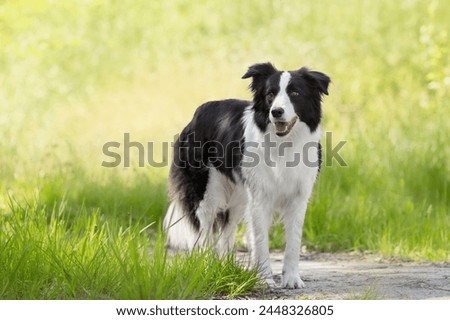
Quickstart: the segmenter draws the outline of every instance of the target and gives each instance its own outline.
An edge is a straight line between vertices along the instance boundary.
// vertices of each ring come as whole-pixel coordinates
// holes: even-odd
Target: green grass
[[[238,264],[233,256],[220,259],[211,252],[198,252],[170,257],[164,246],[164,238],[150,230],[150,225],[139,230],[136,224],[118,226],[109,221],[102,221],[98,211],[94,210],[81,209],[76,217],[67,218],[65,205],[50,210],[32,205],[23,207],[13,204],[11,214],[0,216],[0,241],[2,245],[0,252],[0,260],[3,262],[0,267],[0,298],[5,299],[205,299],[213,296],[230,298],[250,293],[260,283],[255,271],[249,270]]]
[[[376,283],[372,283],[366,288],[361,292],[357,293],[350,293],[347,300],[379,300],[383,299],[383,296],[381,295],[380,294],[378,285]]]
[[[199,298],[219,294],[234,296],[241,291],[215,283],[218,274],[210,277],[207,286],[188,275],[186,268],[204,267],[201,260],[213,266],[231,263],[208,257],[180,258],[168,263],[158,241],[158,226],[167,206],[166,193],[167,168],[138,168],[104,168],[102,146],[107,141],[122,141],[125,131],[136,141],[171,141],[187,122],[198,104],[208,100],[232,97],[250,98],[246,81],[239,79],[250,64],[270,60],[284,70],[306,65],[331,75],[330,96],[324,99],[324,130],[333,132],[333,145],[342,140],[348,141],[340,153],[349,166],[343,167],[332,161],[325,147],[327,165],[323,167],[309,207],[304,232],[304,243],[308,249],[324,251],[370,251],[385,255],[435,261],[450,261],[449,163],[450,45],[450,4],[446,1],[276,1],[221,1],[194,3],[182,1],[93,1],[78,3],[23,0],[0,3],[0,217],[1,298],[147,298],[161,290],[158,297],[172,297],[173,291],[185,286],[186,297]],[[159,267],[155,259],[171,264],[166,279],[177,278],[173,286],[151,288],[152,273]],[[284,247],[282,228],[277,226],[272,234],[271,247]],[[238,271],[224,268],[223,279]],[[61,240],[60,244],[48,237],[53,232]],[[85,257],[72,249],[84,246]],[[157,150],[155,159],[161,159],[161,152]],[[144,247],[152,248],[147,256]]]

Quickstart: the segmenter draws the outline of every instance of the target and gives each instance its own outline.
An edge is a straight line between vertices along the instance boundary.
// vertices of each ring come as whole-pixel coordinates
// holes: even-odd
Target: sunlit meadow
[[[111,140],[122,143],[126,132],[134,142],[154,142],[154,161],[163,161],[162,143],[171,141],[189,120],[197,106],[205,101],[232,97],[250,99],[247,81],[240,79],[248,66],[256,62],[272,61],[279,69],[293,69],[305,66],[328,73],[332,79],[329,96],[324,99],[324,131],[332,132],[333,141],[323,141],[330,145],[347,141],[340,153],[348,166],[342,166],[328,156],[309,206],[304,233],[306,250],[333,251],[361,251],[417,260],[450,261],[450,199],[448,187],[450,178],[450,34],[450,3],[446,1],[180,1],[39,1],[25,0],[0,2],[0,298],[57,298],[61,299],[112,298],[137,299],[233,297],[250,293],[259,285],[254,272],[246,270],[232,259],[220,260],[207,252],[204,257],[186,256],[171,260],[166,256],[159,230],[161,219],[167,206],[166,189],[167,167],[137,166],[137,152],[131,154],[131,167],[104,168],[103,145]],[[275,227],[272,234],[271,248],[283,248],[282,227]]]

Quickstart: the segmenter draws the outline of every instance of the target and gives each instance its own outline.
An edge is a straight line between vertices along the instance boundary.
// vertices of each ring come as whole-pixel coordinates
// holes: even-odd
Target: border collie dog
[[[253,94],[253,102],[233,99],[207,102],[197,109],[191,121],[182,131],[174,145],[174,157],[169,176],[170,205],[164,220],[164,228],[167,233],[168,247],[172,249],[191,250],[197,247],[215,246],[219,253],[225,253],[233,248],[236,228],[244,216],[247,224],[247,240],[250,245],[252,262],[269,284],[274,285],[269,258],[269,230],[274,212],[280,213],[284,224],[286,244],[283,265],[282,286],[288,288],[299,288],[305,286],[299,275],[298,266],[303,224],[307,206],[321,163],[320,127],[321,115],[321,99],[323,94],[327,95],[330,78],[323,73],[303,68],[293,71],[279,71],[270,62],[252,65],[242,78],[253,78],[250,87]]]

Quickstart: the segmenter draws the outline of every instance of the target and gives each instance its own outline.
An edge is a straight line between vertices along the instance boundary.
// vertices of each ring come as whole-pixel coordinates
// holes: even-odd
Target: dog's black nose
[[[271,110],[271,113],[274,118],[279,118],[283,115],[284,111],[284,109],[280,108],[276,108]]]

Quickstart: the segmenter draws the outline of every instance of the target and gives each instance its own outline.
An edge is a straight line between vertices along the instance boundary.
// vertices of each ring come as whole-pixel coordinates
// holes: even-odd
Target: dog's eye
[[[266,97],[269,102],[271,102],[274,98],[274,94],[271,92],[270,92],[266,94]]]
[[[299,96],[300,94],[300,92],[296,91],[292,91],[289,93],[293,96]]]

